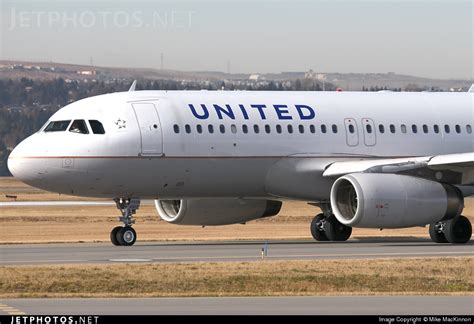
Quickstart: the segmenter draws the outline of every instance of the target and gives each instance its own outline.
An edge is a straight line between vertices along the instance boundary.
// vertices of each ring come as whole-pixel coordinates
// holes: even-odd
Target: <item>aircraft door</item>
[[[133,103],[132,105],[137,119],[140,131],[141,141],[141,155],[145,155],[150,156],[157,155],[159,156],[163,154],[163,149],[162,128],[158,113],[153,103]]]
[[[362,125],[364,137],[364,142],[366,146],[375,146],[376,144],[376,132],[375,125],[373,120],[369,118],[363,118],[362,121]]]
[[[348,146],[357,146],[359,143],[359,138],[358,127],[355,119],[351,118],[346,118],[344,120],[346,135],[346,141]]]

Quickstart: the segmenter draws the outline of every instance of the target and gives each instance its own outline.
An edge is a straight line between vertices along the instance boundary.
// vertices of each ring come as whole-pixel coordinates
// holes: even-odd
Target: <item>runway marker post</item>
[[[261,253],[262,260],[266,258],[268,254],[268,241],[266,241],[262,248]]]

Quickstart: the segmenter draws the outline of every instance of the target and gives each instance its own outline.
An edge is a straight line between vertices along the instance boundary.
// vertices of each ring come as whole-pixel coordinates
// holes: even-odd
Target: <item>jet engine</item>
[[[464,207],[463,196],[456,187],[420,178],[405,175],[389,174],[356,173],[343,176],[336,180],[332,187],[330,196],[332,211],[339,222],[347,226],[369,228],[398,228],[418,226],[435,223],[439,221],[451,219],[461,214]]]
[[[281,208],[282,203],[280,201],[266,200],[236,199],[188,199],[184,200],[155,200],[155,206],[161,218],[170,223],[184,225],[224,225],[242,223],[260,218],[274,216],[278,214]]]

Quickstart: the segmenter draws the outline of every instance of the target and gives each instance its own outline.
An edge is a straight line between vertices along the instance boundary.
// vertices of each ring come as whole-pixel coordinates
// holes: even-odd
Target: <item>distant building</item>
[[[257,81],[261,79],[261,76],[258,74],[254,74],[249,76],[249,80],[253,81]]]
[[[9,107],[6,109],[10,112],[21,112],[23,111],[23,107]]]
[[[96,75],[96,71],[94,70],[84,70],[82,71],[77,71],[77,74],[82,75],[90,75],[88,76]]]
[[[321,81],[325,81],[327,78],[326,74],[322,73],[318,73],[312,70],[307,71],[309,72],[305,72],[304,77],[307,79],[315,79]]]

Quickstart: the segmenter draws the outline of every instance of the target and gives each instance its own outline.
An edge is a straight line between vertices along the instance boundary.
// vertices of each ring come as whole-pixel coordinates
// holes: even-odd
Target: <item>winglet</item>
[[[469,92],[471,93],[474,92],[474,85],[473,83],[468,91]]]
[[[130,92],[135,91],[136,86],[137,82],[137,80],[134,80],[131,86],[128,91]]]

